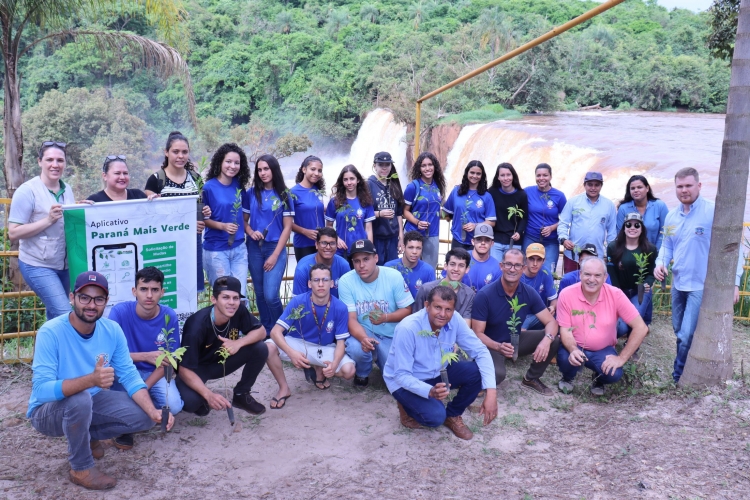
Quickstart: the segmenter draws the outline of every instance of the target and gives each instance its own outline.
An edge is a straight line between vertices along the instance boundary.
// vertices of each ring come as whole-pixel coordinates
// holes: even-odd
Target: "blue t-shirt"
[[[435,182],[428,184],[424,183],[421,178],[409,183],[404,192],[404,196],[405,204],[410,206],[412,215],[420,220],[429,222],[430,225],[428,229],[424,231],[419,230],[416,226],[407,220],[404,227],[404,232],[416,230],[428,237],[435,237],[439,235],[439,228],[441,204],[442,201],[439,189]]]
[[[454,239],[465,245],[470,245],[473,238],[473,232],[464,232],[464,238],[462,238],[462,225],[468,223],[478,223],[488,221],[496,221],[496,215],[494,202],[489,192],[485,192],[485,194],[480,196],[476,190],[469,190],[466,195],[459,196],[458,193],[460,186],[456,186],[449,196],[443,208],[444,211],[452,216],[451,231]]]
[[[548,304],[549,301],[557,299],[558,293],[555,287],[553,277],[546,265],[543,265],[535,277],[531,278],[524,273],[521,276],[521,282],[529,286],[538,293],[544,304]]]
[[[558,223],[559,219],[559,215],[567,202],[567,200],[563,192],[557,189],[553,188],[546,192],[539,190],[538,186],[534,185],[524,189],[527,195],[528,203],[528,221],[525,234],[535,241],[548,243],[558,241],[558,235],[556,230],[552,232],[547,238],[541,238],[541,231],[542,227],[548,226]]]
[[[331,198],[328,204],[325,215],[325,220],[333,222],[339,238],[341,238],[350,248],[352,243],[360,239],[366,239],[368,238],[365,226],[367,222],[372,222],[375,218],[374,210],[372,205],[362,207],[358,198],[348,199],[346,204],[336,210],[335,203],[335,198]],[[342,256],[346,256],[348,252],[347,250],[338,249],[337,253]]]
[[[486,325],[484,333],[493,340],[500,343],[510,342],[510,332],[508,322],[513,314],[510,304],[510,300],[518,296],[518,303],[523,305],[515,315],[520,321],[517,331],[519,334],[521,324],[528,315],[536,315],[546,307],[538,294],[530,286],[520,282],[513,297],[508,297],[503,288],[501,281],[497,281],[491,285],[484,288],[476,294],[472,311],[472,320],[485,321]]]
[[[279,241],[283,228],[283,217],[295,217],[295,207],[293,198],[289,195],[285,204],[276,192],[272,189],[261,191],[261,201],[259,204],[255,194],[254,188],[247,189],[247,197],[248,203],[243,205],[243,211],[249,214],[250,218],[249,223],[253,230],[263,232],[267,227],[268,231],[265,237],[265,241],[270,242],[275,242]]]
[[[300,295],[310,291],[308,285],[310,268],[314,266],[317,262],[316,260],[317,252],[316,253],[303,257],[296,265],[293,284],[293,296]],[[331,289],[331,293],[334,297],[338,297],[338,282],[341,277],[351,270],[348,261],[339,255],[334,255],[333,261],[331,267],[333,285]]]
[[[354,270],[345,274],[339,281],[339,291],[340,299],[346,304],[348,311],[356,313],[358,321],[363,327],[368,335],[372,333],[386,337],[392,337],[396,326],[395,322],[388,322],[373,326],[369,318],[369,313],[377,307],[380,311],[391,313],[401,308],[409,307],[414,301],[408,287],[399,272],[391,268],[379,266],[379,273],[377,279],[370,283],[365,283]]]
[[[323,197],[323,193],[318,191],[314,186],[311,188],[306,188],[300,184],[297,184],[290,189],[294,203],[294,224],[309,230],[315,230],[319,228],[325,227]],[[293,240],[293,245],[300,248],[315,246],[315,241],[300,234],[294,233]]]
[[[282,315],[276,323],[284,328],[287,335],[304,340],[308,342],[325,346],[333,344],[338,340],[344,340],[349,337],[348,324],[348,311],[346,305],[334,296],[330,298],[330,308],[326,305],[321,306],[313,304],[311,299],[312,291],[291,298]],[[291,315],[298,319],[290,318]],[[313,305],[315,313],[313,314]]]
[[[130,301],[117,304],[111,308],[108,318],[119,324],[125,335],[130,353],[147,352],[156,351],[160,347],[168,348],[173,351],[180,347],[179,326],[177,315],[175,311],[164,305],[159,305],[160,309],[159,313],[155,318],[148,320],[141,319],[136,312],[137,301]],[[152,372],[156,368],[153,364],[146,362],[135,362],[137,369]],[[172,339],[171,345],[167,345],[167,339],[162,329],[166,329],[168,337]],[[169,320],[164,320],[168,314]]]
[[[480,290],[484,287],[498,280],[502,274],[498,260],[491,256],[486,261],[482,262],[476,261],[472,251],[471,256],[471,262],[469,268],[462,281],[462,282],[476,292]],[[445,271],[443,271],[443,278],[445,275]]]
[[[558,295],[564,289],[569,286],[573,285],[580,282],[580,270],[576,270],[564,274],[559,283],[558,288]],[[606,283],[611,285],[610,275],[608,274],[606,278]]]
[[[436,276],[434,268],[420,259],[413,269],[404,266],[402,259],[395,259],[385,263],[385,267],[393,268],[400,272],[411,293],[412,297],[416,299],[417,294],[422,284],[434,281]]]
[[[223,251],[238,247],[244,243],[245,237],[243,214],[242,207],[247,205],[249,201],[247,199],[248,193],[240,187],[239,182],[236,178],[232,179],[232,183],[227,186],[221,183],[216,177],[207,181],[203,188],[203,202],[211,208],[211,216],[210,220],[225,223],[234,223],[239,226],[233,243],[230,248],[228,242],[229,234],[224,231],[207,227],[205,229],[203,239],[203,246],[206,251]]]

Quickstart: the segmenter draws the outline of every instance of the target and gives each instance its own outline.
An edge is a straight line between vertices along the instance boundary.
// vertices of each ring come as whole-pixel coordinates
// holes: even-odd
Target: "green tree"
[[[424,22],[429,16],[430,10],[430,4],[422,0],[418,0],[410,4],[407,10],[407,15],[413,22],[413,26],[414,30],[418,30],[420,23]]]
[[[721,59],[728,60],[732,60],[735,43],[735,37],[737,32],[738,18],[740,10],[740,0],[715,0],[709,9],[711,26],[711,30],[707,38],[707,44],[713,56]]]
[[[290,33],[292,29],[293,25],[293,15],[288,11],[281,11],[276,17],[276,22],[281,33],[286,34]]]
[[[361,19],[368,22],[373,23],[377,22],[379,11],[375,5],[371,4],[363,4],[360,9],[360,13],[359,14]]]
[[[335,38],[340,30],[349,23],[349,11],[345,8],[335,10],[331,10],[326,23],[328,32],[331,37]]]

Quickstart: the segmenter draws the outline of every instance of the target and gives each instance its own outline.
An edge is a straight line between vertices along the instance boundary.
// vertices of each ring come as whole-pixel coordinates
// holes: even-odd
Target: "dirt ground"
[[[482,497],[530,499],[553,498],[587,499],[612,498],[750,498],[750,393],[739,376],[742,359],[750,360],[750,331],[737,327],[734,346],[737,376],[725,391],[681,391],[664,384],[670,377],[675,342],[667,319],[658,317],[643,349],[642,362],[628,369],[628,381],[609,389],[605,398],[594,399],[587,393],[587,376],[579,375],[574,393],[547,398],[523,390],[518,383],[528,364],[520,362],[509,368],[509,379],[499,391],[499,416],[489,427],[482,427],[479,415],[467,412],[465,418],[476,435],[470,443],[457,439],[445,428],[412,431],[399,426],[397,408],[378,375],[363,393],[353,390],[350,383],[335,381],[330,391],[320,391],[304,381],[302,373],[286,368],[293,394],[283,410],[270,410],[256,418],[236,409],[238,424],[231,428],[225,414],[212,412],[206,419],[180,413],[173,431],[166,435],[156,431],[136,436],[136,447],[125,453],[110,447],[97,466],[120,479],[116,488],[105,494],[85,491],[67,481],[66,440],[41,437],[24,418],[30,391],[30,372],[27,367],[0,367],[0,498],[110,499],[215,498],[319,499],[326,498],[477,498]],[[269,372],[264,370],[255,389],[260,400],[266,404],[277,388]],[[552,365],[545,376],[546,383],[555,386],[560,374]]]

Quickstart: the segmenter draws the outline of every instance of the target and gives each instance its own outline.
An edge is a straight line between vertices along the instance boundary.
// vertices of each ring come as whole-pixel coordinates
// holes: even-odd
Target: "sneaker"
[[[553,391],[551,390],[538,379],[527,380],[524,375],[521,385],[525,388],[536,392],[544,396],[548,397],[553,395]]]
[[[132,434],[124,434],[119,436],[114,439],[114,445],[117,449],[124,450],[129,450],[133,448],[134,443],[134,439]]]
[[[594,377],[593,384],[590,389],[590,393],[594,396],[599,397],[603,396],[605,392],[604,385],[603,383],[597,380],[596,375],[596,373]]]
[[[369,384],[369,377],[362,377],[356,376],[354,377],[353,386],[356,388],[361,389],[365,389]]]
[[[400,422],[404,427],[411,429],[419,429],[421,426],[414,418],[408,415],[408,414],[400,403],[397,403],[398,408],[399,412]]]
[[[94,490],[103,490],[113,488],[117,483],[116,479],[101,472],[96,467],[92,467],[81,471],[70,470],[69,475],[70,481],[75,484],[82,486],[87,489]]]
[[[473,438],[473,434],[471,430],[467,427],[463,421],[461,415],[453,417],[447,417],[443,425],[449,428],[453,432],[455,436],[461,439],[467,440],[471,440]]]
[[[564,380],[566,379],[561,379],[558,384],[558,387],[560,391],[567,394],[572,392],[574,387],[572,381]]]
[[[243,394],[234,394],[232,402],[232,406],[242,409],[250,413],[255,415],[259,415],[265,412],[266,410],[265,406],[255,400],[252,396],[250,392]]]

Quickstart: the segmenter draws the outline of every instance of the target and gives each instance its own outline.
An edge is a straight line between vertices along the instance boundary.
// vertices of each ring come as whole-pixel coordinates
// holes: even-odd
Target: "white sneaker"
[[[561,379],[558,384],[558,387],[560,391],[567,394],[572,392],[574,387],[572,382],[566,381],[565,379]]]

